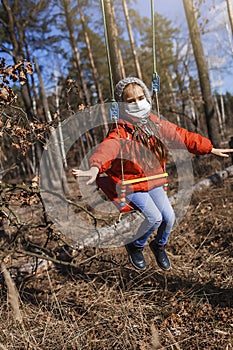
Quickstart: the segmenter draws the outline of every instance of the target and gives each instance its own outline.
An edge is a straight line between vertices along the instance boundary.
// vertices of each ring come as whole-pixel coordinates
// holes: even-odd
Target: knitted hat
[[[128,77],[121,80],[116,84],[114,92],[115,93],[115,97],[118,102],[122,102],[123,100],[123,92],[126,86],[132,83],[135,83],[139,85],[143,90],[145,94],[147,100],[150,104],[152,103],[151,98],[150,92],[149,91],[145,84],[139,79],[135,77]]]

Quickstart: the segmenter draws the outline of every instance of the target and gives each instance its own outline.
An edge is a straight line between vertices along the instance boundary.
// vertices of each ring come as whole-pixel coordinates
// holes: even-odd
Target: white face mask
[[[127,116],[132,117],[139,119],[143,119],[148,118],[151,110],[151,106],[149,102],[145,98],[137,102],[127,103],[125,101],[124,106],[124,110]]]

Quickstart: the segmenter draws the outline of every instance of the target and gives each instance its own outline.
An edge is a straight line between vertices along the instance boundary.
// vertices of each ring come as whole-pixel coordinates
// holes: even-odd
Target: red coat
[[[98,147],[94,154],[90,158],[90,166],[95,166],[99,168],[99,173],[106,173],[116,183],[120,182],[122,178],[122,158],[123,160],[124,180],[146,177],[158,174],[163,174],[165,170],[164,165],[161,165],[154,155],[148,150],[148,157],[153,157],[153,167],[148,166],[146,159],[142,157],[146,152],[140,152],[140,147],[146,147],[135,141],[132,141],[134,125],[127,121],[119,120],[116,127],[115,125],[108,135]],[[156,123],[160,140],[166,144],[168,150],[185,148],[190,152],[197,155],[201,155],[210,153],[213,147],[210,140],[196,133],[190,132],[170,122],[160,119],[151,113],[150,118]],[[155,187],[163,185],[167,180],[164,178],[150,180],[137,183],[127,186],[128,191],[147,191]],[[136,146],[137,152],[134,151]]]

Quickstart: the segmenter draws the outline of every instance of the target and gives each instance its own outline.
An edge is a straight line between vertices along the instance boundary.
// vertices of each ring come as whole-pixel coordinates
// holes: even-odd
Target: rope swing
[[[119,137],[120,137],[118,126],[117,121],[118,123],[119,117],[119,107],[117,101],[115,100],[114,89],[113,78],[111,62],[110,57],[109,41],[108,36],[106,21],[105,9],[104,0],[101,0],[101,4],[104,27],[106,49],[108,66],[110,82],[111,97],[110,118],[113,122],[115,122],[116,127]],[[122,179],[124,182],[124,178],[123,159],[122,150],[120,150],[121,166],[121,171]]]
[[[124,174],[123,159],[122,150],[120,150],[121,167],[122,179],[120,185],[121,185],[120,194],[120,199],[119,199],[115,190],[116,185],[110,177],[106,176],[102,177],[98,177],[96,181],[98,186],[107,196],[111,200],[119,207],[120,213],[135,210],[131,205],[126,202],[126,185],[128,185],[151,180],[167,177],[169,175],[167,173],[159,174],[151,176],[146,177],[127,180],[124,179]],[[115,123],[117,132],[120,139],[120,135],[118,127],[119,113],[119,108],[118,103],[115,99],[114,92],[113,76],[111,63],[110,56],[109,41],[106,22],[106,14],[105,9],[104,0],[101,0],[102,15],[103,17],[104,31],[106,47],[106,51],[108,67],[110,83],[111,96],[110,119]],[[158,117],[160,117],[159,113],[158,93],[160,92],[160,78],[156,70],[156,58],[155,35],[155,25],[154,4],[154,0],[151,0],[152,44],[153,65],[152,84],[152,100],[155,99],[156,103]]]
[[[119,118],[119,107],[117,101],[115,100],[114,91],[113,76],[111,63],[110,56],[109,42],[107,29],[106,20],[105,9],[104,0],[101,0],[101,5],[102,13],[104,28],[105,39],[106,49],[107,59],[109,75],[110,82],[111,100],[110,116],[111,120],[117,122]]]
[[[152,36],[152,48],[153,64],[152,83],[152,100],[154,100],[155,98],[156,104],[156,110],[157,108],[158,117],[160,117],[159,103],[158,100],[158,94],[160,91],[160,78],[157,72],[156,65],[156,52],[155,33],[155,15],[154,0],[151,0],[151,16]]]

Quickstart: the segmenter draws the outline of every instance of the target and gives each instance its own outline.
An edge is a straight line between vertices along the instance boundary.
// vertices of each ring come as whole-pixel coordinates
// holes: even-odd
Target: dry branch
[[[227,178],[233,176],[233,166],[230,166],[225,169],[210,175],[206,178],[201,180],[190,188],[187,192],[188,193],[180,193],[180,196],[184,196],[195,191],[200,191],[213,185],[221,185],[222,181]],[[179,197],[175,195],[170,197],[169,198],[171,203],[174,204],[179,200]]]
[[[122,219],[114,224],[98,228],[98,230],[94,229],[89,234],[83,241],[83,246],[105,246],[114,245],[115,240],[120,245],[124,245],[125,239],[129,238],[129,235],[135,233],[135,229],[139,226],[143,219],[141,214],[136,211],[131,214],[123,216]],[[201,180],[193,186],[189,188],[185,193],[181,191],[176,195],[169,197],[170,202],[174,205],[187,196],[191,198],[191,194],[195,191],[200,191],[213,185],[221,185],[222,181],[228,177],[233,177],[233,165],[225,169],[215,173],[209,176],[205,179]],[[119,237],[123,237],[120,243]],[[72,233],[73,237],[75,237],[75,233]],[[73,230],[76,230],[75,226]]]
[[[14,314],[15,320],[21,323],[23,322],[22,316],[20,311],[19,298],[18,292],[16,288],[15,284],[10,275],[10,274],[6,268],[5,264],[3,262],[1,265],[1,269],[4,276],[7,287],[8,295],[8,301],[12,308]]]

